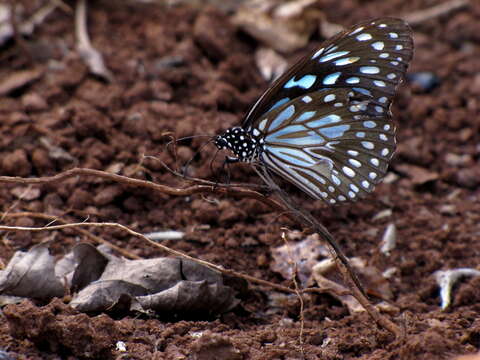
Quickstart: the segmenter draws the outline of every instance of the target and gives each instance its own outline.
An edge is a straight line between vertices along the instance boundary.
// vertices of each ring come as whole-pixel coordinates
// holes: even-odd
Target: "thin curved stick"
[[[49,215],[42,213],[23,211],[25,212],[6,213],[8,212],[2,213],[2,219],[7,218],[18,218],[27,217],[47,220],[50,222],[43,227],[50,228],[52,223],[57,222],[63,225],[69,224],[67,221],[57,216]],[[120,254],[130,259],[141,259],[141,257],[133,253],[129,252],[98,236],[93,234],[90,232],[81,228],[74,227],[73,229],[79,233],[85,236],[93,241],[98,244],[104,244],[111,248]]]
[[[277,211],[285,211],[284,207],[277,201],[256,191],[244,188],[242,185],[230,184],[217,184],[213,182],[199,179],[199,182],[203,185],[194,185],[183,188],[177,188],[144,180],[138,179],[94,169],[82,168],[73,168],[52,176],[33,178],[28,178],[5,176],[0,176],[0,183],[21,184],[34,184],[39,185],[43,184],[60,182],[72,177],[80,176],[91,177],[97,177],[134,187],[148,188],[153,191],[174,196],[189,196],[197,194],[221,194],[235,197],[236,198],[249,198],[257,200]],[[190,181],[197,182],[197,179],[191,177]],[[259,184],[257,188],[263,188]],[[293,221],[296,218],[291,217]]]

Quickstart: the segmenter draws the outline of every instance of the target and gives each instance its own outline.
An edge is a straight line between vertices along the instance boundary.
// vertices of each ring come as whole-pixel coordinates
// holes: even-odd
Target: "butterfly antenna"
[[[202,134],[200,135],[196,135],[188,136],[176,139],[177,138],[172,137],[172,140],[167,143],[166,146],[168,146],[172,144],[173,143],[177,143],[181,141],[187,140],[195,138],[204,137],[213,137],[210,135]]]
[[[197,152],[195,152],[193,156],[184,164],[182,174],[185,177],[187,174],[188,168],[193,160],[206,146],[214,141],[214,137],[211,137],[211,139],[202,145]],[[202,136],[207,136],[205,135],[199,135]],[[186,138],[181,138],[184,139]]]

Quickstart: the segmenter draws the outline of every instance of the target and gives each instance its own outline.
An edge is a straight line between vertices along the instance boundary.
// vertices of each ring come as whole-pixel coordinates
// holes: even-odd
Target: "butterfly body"
[[[236,161],[247,162],[251,163],[256,161],[261,151],[264,140],[261,138],[257,138],[250,132],[241,127],[234,127],[229,129],[223,134],[216,137],[214,142],[217,148],[230,150],[235,156],[235,158],[231,158],[231,162]]]
[[[404,75],[413,52],[413,44],[409,27],[402,20],[386,18],[360,24],[338,35],[301,60],[276,81],[260,98],[250,111],[240,127],[233,127],[214,139],[218,149],[229,149],[235,156],[232,160],[259,164],[291,182],[315,199],[322,199],[331,204],[346,201],[354,201],[368,194],[384,176],[395,147],[395,129],[391,119],[390,106],[397,87]]]

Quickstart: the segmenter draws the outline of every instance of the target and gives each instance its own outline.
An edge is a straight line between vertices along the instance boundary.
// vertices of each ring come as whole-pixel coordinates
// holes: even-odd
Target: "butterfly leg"
[[[237,159],[239,158],[226,156],[222,166],[222,172],[225,172],[226,176],[225,181],[226,185],[230,183],[230,171],[229,164],[237,163],[241,160]]]
[[[226,175],[224,182],[226,184],[230,183],[230,173],[229,164],[239,162],[239,158],[230,157],[226,156],[224,161],[223,162],[220,170],[218,174],[220,175],[216,176],[216,180],[214,188],[216,188],[222,181],[221,177],[224,172]],[[213,160],[210,165],[211,172],[214,173],[216,172],[213,169]]]
[[[259,165],[257,166],[253,165],[253,168],[257,174],[263,181],[267,186],[267,187],[264,192],[265,197],[266,196],[270,196],[272,193],[282,191],[279,186],[275,183],[268,172],[268,170],[265,166]]]

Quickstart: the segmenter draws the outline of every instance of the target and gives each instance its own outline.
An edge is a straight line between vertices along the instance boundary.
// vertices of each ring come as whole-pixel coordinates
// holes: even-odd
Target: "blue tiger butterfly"
[[[271,85],[251,108],[241,126],[233,127],[214,139],[217,148],[230,150],[235,156],[228,159],[233,162],[240,161],[260,165],[267,170],[271,170],[316,199],[321,199],[330,204],[347,201],[354,201],[370,193],[385,175],[396,145],[394,125],[390,108],[396,89],[404,77],[413,53],[413,42],[410,28],[403,20],[392,18],[381,18],[356,25],[322,44],[320,49],[314,51],[299,61]]]

